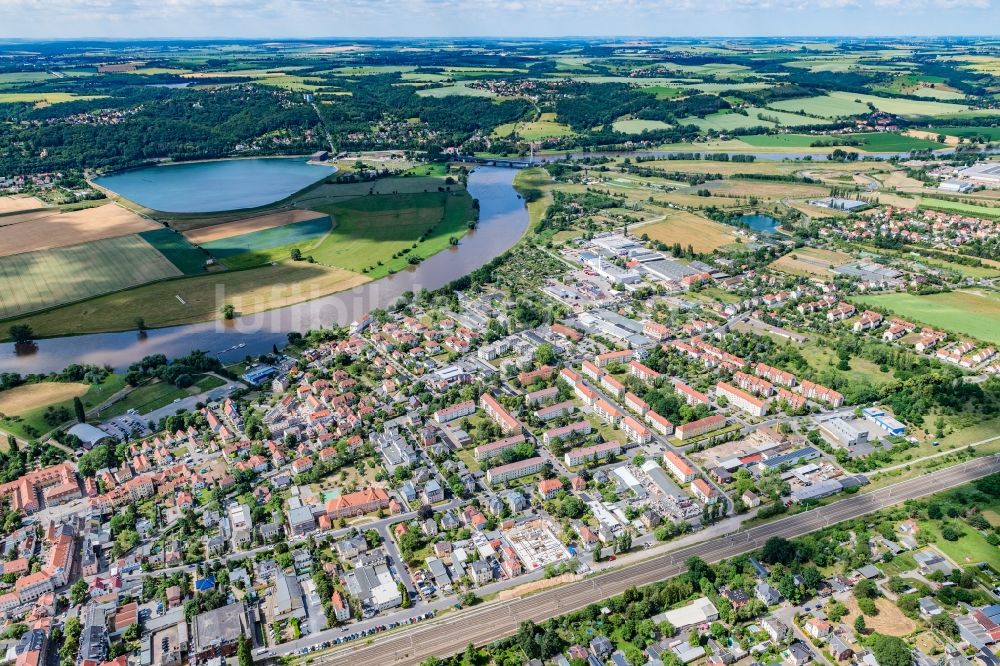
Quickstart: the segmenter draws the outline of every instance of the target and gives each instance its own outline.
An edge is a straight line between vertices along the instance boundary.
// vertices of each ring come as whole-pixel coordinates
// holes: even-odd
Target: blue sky
[[[976,35],[1000,33],[1000,0],[407,0],[0,0],[0,37],[37,39],[87,37],[118,38],[185,37],[296,38],[390,36],[556,36],[631,35],[657,36],[894,35]]]

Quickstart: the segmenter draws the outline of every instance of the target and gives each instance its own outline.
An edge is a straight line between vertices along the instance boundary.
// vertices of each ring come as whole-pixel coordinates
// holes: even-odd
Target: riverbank
[[[237,306],[238,314],[231,322],[220,319],[222,293],[218,307],[205,306],[212,320],[160,327],[136,332],[134,319],[137,315],[127,303],[112,304],[109,297],[100,308],[88,309],[98,299],[46,312],[46,321],[36,326],[35,316],[17,320],[33,326],[37,334],[45,330],[55,336],[71,322],[79,334],[47,338],[37,335],[37,347],[17,352],[11,343],[0,344],[0,370],[23,373],[56,371],[81,360],[121,368],[150,354],[162,353],[169,358],[186,355],[195,349],[205,350],[227,363],[270,352],[273,346],[284,346],[287,334],[337,324],[346,325],[376,308],[387,307],[407,291],[434,290],[468,274],[509,249],[522,238],[529,225],[524,202],[513,187],[515,170],[481,166],[469,178],[467,193],[479,202],[479,221],[476,229],[468,232],[457,245],[448,245],[445,249],[413,266],[385,278],[339,287],[338,291],[310,292],[292,282],[288,289],[297,289],[283,305],[267,310],[262,304],[255,314]],[[185,309],[173,293],[166,288],[155,301],[165,307]],[[233,272],[163,283],[164,288],[191,280],[238,274]],[[108,327],[111,310],[123,325],[117,332]],[[317,263],[293,262],[298,270],[316,270]],[[211,284],[202,282],[210,297],[217,294]],[[278,269],[273,266],[241,272],[247,273]],[[0,323],[4,334],[14,320]],[[286,298],[280,291],[274,298]]]

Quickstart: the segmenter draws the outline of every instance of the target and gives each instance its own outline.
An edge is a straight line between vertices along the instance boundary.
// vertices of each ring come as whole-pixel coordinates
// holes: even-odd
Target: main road
[[[415,664],[431,656],[448,656],[462,650],[470,643],[479,646],[513,634],[522,621],[541,622],[549,618],[579,609],[621,593],[629,587],[646,585],[681,574],[686,570],[685,561],[695,555],[711,563],[755,550],[771,537],[793,538],[906,501],[942,491],[1000,471],[1000,454],[976,459],[865,494],[858,494],[834,503],[710,541],[693,545],[597,576],[522,598],[490,603],[445,615],[439,618],[365,641],[358,640],[321,655],[311,654],[313,664],[350,664],[354,666],[383,666],[387,664]]]

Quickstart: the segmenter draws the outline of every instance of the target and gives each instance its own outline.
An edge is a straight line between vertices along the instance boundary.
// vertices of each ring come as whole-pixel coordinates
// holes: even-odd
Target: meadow
[[[43,108],[55,104],[76,101],[85,101],[103,98],[105,96],[97,95],[79,95],[67,92],[0,92],[0,104],[13,103],[30,103],[35,105],[35,108]]]
[[[871,152],[905,152],[915,150],[931,150],[947,147],[943,144],[935,141],[892,133],[860,133],[838,136],[833,136],[802,134],[750,135],[738,137],[741,141],[755,147],[762,148],[813,148],[819,150],[830,150],[838,146],[848,150],[863,150]],[[862,146],[848,146],[837,141],[862,141]],[[831,146],[813,146],[812,143],[829,142]]]
[[[458,95],[484,97],[494,98],[499,96],[489,90],[474,88],[460,83],[453,85],[421,89],[417,91],[417,95],[424,97],[433,97],[437,98]]]
[[[970,110],[968,106],[963,104],[951,104],[939,101],[891,98],[839,91],[834,91],[825,95],[806,98],[784,100],[770,104],[770,108],[829,118],[861,114],[869,112],[869,104],[882,111],[906,117],[936,116],[956,114]]]
[[[928,131],[943,134],[949,136],[955,136],[963,138],[969,138],[984,137],[989,141],[995,141],[1000,140],[1000,127],[978,126],[968,126],[952,127],[946,126],[944,127],[938,127],[928,128]]]
[[[206,257],[203,252],[194,247],[183,235],[170,229],[159,229],[139,234],[142,238],[155,248],[175,266],[183,275],[197,275],[204,272]]]
[[[0,318],[9,318],[149,282],[181,275],[181,271],[151,245],[136,234],[122,237],[95,241],[74,246],[20,254],[4,258],[0,263]]]
[[[885,308],[904,318],[960,334],[967,335],[992,344],[1000,344],[1000,293],[983,289],[972,289],[925,295],[919,295],[906,293],[858,296],[853,299],[856,303],[863,303]]]
[[[923,209],[952,213],[957,213],[984,218],[996,219],[1000,219],[1000,207],[988,207],[941,199],[922,198],[918,206]]]
[[[339,204],[315,208],[331,215],[335,221],[334,229],[310,253],[319,263],[360,273],[367,270],[367,275],[377,278],[408,267],[410,256],[426,258],[448,247],[450,239],[460,237],[468,231],[468,223],[473,219],[472,202],[467,193],[429,192],[358,198]]]
[[[639,134],[645,131],[653,131],[661,129],[669,129],[672,125],[663,121],[655,120],[631,119],[620,119],[613,122],[613,130],[628,134]]]

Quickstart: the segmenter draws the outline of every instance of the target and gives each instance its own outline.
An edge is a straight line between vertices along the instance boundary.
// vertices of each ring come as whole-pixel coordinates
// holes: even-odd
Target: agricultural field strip
[[[8,318],[157,280],[181,275],[181,271],[151,245],[137,235],[100,240],[75,246],[9,256],[0,262],[0,318]]]

